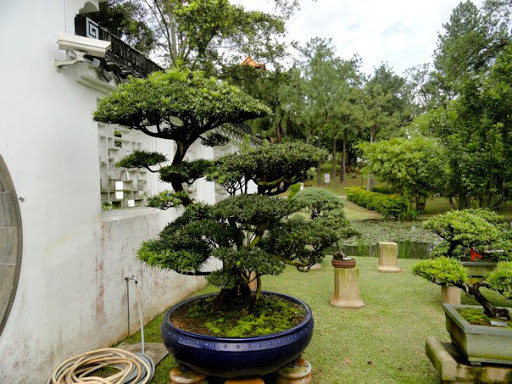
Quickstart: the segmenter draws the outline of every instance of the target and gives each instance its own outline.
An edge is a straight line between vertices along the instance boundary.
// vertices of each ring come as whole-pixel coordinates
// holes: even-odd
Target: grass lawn
[[[313,270],[305,274],[289,267],[282,275],[264,277],[264,289],[291,294],[307,302],[313,310],[315,321],[313,340],[303,355],[313,365],[313,375],[315,384],[354,383],[440,383],[437,373],[424,352],[426,337],[433,335],[444,341],[450,340],[444,325],[444,316],[440,303],[440,288],[418,277],[413,276],[410,271],[416,260],[400,260],[399,265],[404,271],[398,274],[381,274],[376,271],[377,258],[357,257],[357,264],[360,271],[360,285],[361,297],[367,306],[357,311],[333,307],[328,303],[333,290],[333,270],[328,256],[320,270]],[[175,364],[169,355],[157,368],[153,384],[169,383],[169,372]],[[160,324],[162,320],[161,316],[145,327],[146,342],[160,342]],[[196,293],[201,294],[214,291],[213,287],[209,286]],[[139,334],[135,334],[126,341],[139,342]],[[504,300],[500,300],[499,305],[507,305]]]

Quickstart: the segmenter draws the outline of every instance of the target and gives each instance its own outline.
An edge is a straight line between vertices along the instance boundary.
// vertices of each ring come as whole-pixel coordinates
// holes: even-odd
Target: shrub
[[[409,217],[409,203],[407,199],[401,196],[392,194],[390,195],[368,191],[362,188],[352,187],[354,188],[346,188],[346,193],[348,200],[353,202],[356,204],[378,212],[382,214],[386,217],[407,218]]]
[[[383,194],[390,195],[395,193],[392,188],[385,186],[376,186],[371,188],[371,191],[374,192]]]

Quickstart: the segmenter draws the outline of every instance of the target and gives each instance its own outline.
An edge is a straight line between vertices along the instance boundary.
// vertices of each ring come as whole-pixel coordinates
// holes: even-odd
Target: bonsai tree
[[[336,250],[333,254],[334,260],[345,260],[345,256],[342,250],[342,240],[360,233],[352,228],[349,222],[345,217],[343,209],[344,205],[342,200],[337,196],[323,189],[317,188],[308,188],[297,193],[291,200],[304,211],[309,215],[311,220],[317,219],[321,220],[324,227],[329,230],[334,230],[335,234],[332,239],[332,245],[336,245]]]
[[[503,217],[491,211],[483,209],[468,209],[460,210],[450,211],[427,220],[422,224],[425,228],[430,230],[442,238],[442,242],[436,246],[432,252],[432,256],[440,256],[455,257],[461,260],[470,260],[475,261],[477,257],[480,258],[485,255],[486,260],[492,261],[507,260],[512,254],[512,244],[510,235],[510,231],[505,231],[506,224]]]
[[[450,285],[458,287],[470,296],[474,297],[484,309],[484,314],[492,318],[499,318],[510,319],[510,314],[506,308],[496,308],[482,293],[481,288],[487,288],[499,292],[508,298],[512,299],[512,261],[506,261],[510,254],[510,231],[505,231],[504,226],[500,224],[501,217],[493,212],[478,209],[474,210],[451,211],[428,220],[423,224],[426,228],[430,229],[443,238],[446,243],[439,246],[433,253],[435,258],[421,261],[413,267],[413,273],[439,285]],[[471,255],[473,259],[499,256],[503,260],[498,263],[496,268],[484,278],[474,282],[469,281],[466,268],[460,263],[459,259],[464,259],[466,255]],[[483,250],[482,255],[476,252],[475,248]],[[506,249],[497,249],[501,245]]]
[[[162,180],[171,184],[175,194],[165,193],[151,200],[150,205],[166,208],[182,203],[186,205],[192,203],[184,192],[184,184],[191,184],[199,178],[203,177],[209,163],[202,160],[188,162],[184,160],[187,151],[193,143],[200,139],[206,145],[212,146],[226,143],[225,139],[215,130],[227,123],[238,123],[265,115],[271,111],[260,102],[247,95],[237,88],[201,73],[183,69],[174,68],[164,73],[154,72],[144,79],[132,78],[126,83],[120,85],[118,89],[100,101],[93,117],[98,122],[121,125],[131,129],[140,131],[149,136],[172,141],[176,144],[176,149],[170,165],[160,166],[168,160],[164,155],[155,152],[135,151],[117,165],[128,168],[145,168],[152,172],[159,172]]]
[[[133,79],[102,100],[94,114],[94,119],[102,122],[119,124],[154,137],[171,140],[176,143],[176,151],[170,165],[164,165],[166,157],[158,153],[137,151],[120,161],[118,167],[144,167],[153,172],[159,172],[162,180],[171,183],[173,191],[163,193],[150,199],[148,204],[165,208],[186,206],[183,215],[166,226],[157,239],[144,242],[139,251],[139,258],[151,265],[174,270],[181,274],[206,275],[211,283],[221,288],[214,305],[219,309],[240,307],[246,310],[254,308],[261,294],[261,275],[280,273],[287,263],[306,270],[321,259],[326,248],[336,242],[343,233],[336,229],[347,225],[342,214],[327,205],[317,210],[315,217],[307,218],[295,214],[302,209],[311,209],[312,204],[284,199],[275,196],[286,191],[290,185],[310,179],[310,168],[326,160],[326,152],[306,144],[294,143],[247,148],[241,153],[228,155],[212,163],[204,160],[189,162],[184,160],[187,149],[198,139],[209,146],[224,142],[214,130],[226,123],[235,123],[264,115],[268,109],[236,88],[196,72],[173,70],[166,73],[151,74],[147,79]],[[214,205],[196,204],[186,193],[184,186],[204,176],[223,185],[230,196]],[[204,271],[205,262],[211,257],[217,258],[223,265],[217,270],[209,272]],[[253,293],[249,288],[249,282],[257,280],[257,289]],[[251,184],[256,187],[257,194],[248,194]]]
[[[209,176],[218,178],[231,196],[211,206],[196,204],[189,205],[182,216],[165,228],[158,239],[145,242],[139,252],[139,257],[151,265],[172,269],[182,274],[207,275],[209,282],[222,288],[216,298],[216,307],[221,309],[239,307],[249,310],[255,307],[261,294],[261,276],[281,273],[286,264],[295,266],[300,270],[307,270],[324,257],[324,250],[335,243],[344,233],[339,229],[349,225],[341,212],[327,205],[318,208],[313,200],[307,201],[298,198],[290,200],[272,196],[286,190],[286,186],[308,179],[310,168],[326,157],[326,153],[312,146],[300,143],[266,145],[237,154],[231,154],[219,159]],[[205,273],[202,269],[208,259],[212,256],[222,261],[222,269]],[[247,190],[249,183],[254,183],[259,191],[255,194],[237,193]],[[298,214],[302,210],[318,212],[313,218]],[[257,283],[255,292],[250,292],[249,283],[255,279]],[[340,199],[332,194],[331,199]]]

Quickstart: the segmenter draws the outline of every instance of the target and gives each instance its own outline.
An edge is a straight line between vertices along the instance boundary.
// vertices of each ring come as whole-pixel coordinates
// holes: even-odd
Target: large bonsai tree
[[[146,80],[134,79],[101,101],[93,117],[98,121],[120,124],[152,136],[176,141],[177,147],[171,166],[161,165],[167,159],[158,153],[136,152],[121,161],[118,165],[128,167],[145,167],[151,170],[158,164],[161,179],[170,182],[174,190],[174,194],[164,193],[151,200],[153,205],[166,208],[183,203],[186,207],[183,215],[166,227],[158,238],[143,243],[139,251],[139,257],[150,265],[171,269],[183,274],[206,275],[211,283],[221,288],[215,304],[220,308],[239,306],[250,310],[257,301],[261,292],[261,275],[280,273],[287,263],[305,270],[322,259],[326,248],[345,235],[343,230],[348,224],[340,210],[328,205],[315,209],[315,217],[306,217],[295,213],[314,205],[307,199],[286,199],[274,196],[287,190],[290,185],[310,178],[310,169],[326,159],[326,152],[309,145],[294,143],[247,148],[240,153],[228,155],[212,163],[202,160],[184,162],[185,152],[195,140],[202,139],[210,144],[219,139],[204,136],[225,123],[238,122],[263,115],[268,109],[235,88],[193,72],[182,72],[174,70],[165,74],[153,74]],[[195,204],[182,186],[204,175],[225,187],[230,196],[214,205]],[[203,267],[211,256],[221,261],[223,267],[212,272],[204,272]],[[250,184],[256,185],[257,194],[247,194]],[[257,291],[251,292],[249,282],[257,280]]]
[[[122,125],[128,128],[140,131],[149,136],[174,141],[176,148],[171,164],[157,168],[168,159],[161,154],[153,152],[135,151],[120,162],[120,166],[128,168],[144,167],[152,172],[159,172],[162,180],[170,183],[179,200],[186,205],[191,202],[183,193],[185,184],[191,184],[199,178],[203,177],[208,164],[203,161],[184,161],[186,152],[195,141],[201,139],[205,145],[223,144],[224,140],[216,129],[227,123],[237,123],[266,115],[270,110],[261,103],[247,95],[237,88],[197,72],[175,68],[164,73],[156,72],[143,79],[131,78],[129,82],[120,85],[118,90],[101,100],[94,114],[94,119],[99,122]],[[167,202],[175,203],[171,196],[167,194]]]
[[[506,308],[496,308],[482,293],[481,288],[487,288],[499,292],[508,298],[512,299],[512,255],[511,232],[505,230],[505,226],[501,224],[503,218],[493,212],[480,209],[469,210],[451,211],[428,220],[423,225],[442,237],[444,241],[433,252],[434,259],[420,261],[413,269],[413,273],[439,285],[450,285],[458,287],[478,301],[482,306],[486,315],[492,318],[501,318],[510,319],[510,314]],[[495,269],[484,278],[474,282],[469,279],[466,268],[460,263],[460,259],[464,260],[467,256],[474,261],[478,259],[487,260],[501,260]]]

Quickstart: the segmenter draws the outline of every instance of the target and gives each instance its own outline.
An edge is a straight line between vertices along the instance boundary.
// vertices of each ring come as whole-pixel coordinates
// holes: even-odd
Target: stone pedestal
[[[330,304],[334,306],[348,308],[360,308],[364,306],[364,302],[360,299],[359,282],[359,268],[334,268],[334,292],[330,300]]]
[[[458,287],[446,285],[442,285],[441,288],[441,295],[442,303],[446,303],[456,305],[460,305],[461,303],[461,291]]]
[[[317,270],[322,269],[322,264],[320,263],[316,263],[312,266],[311,266],[310,270]]]
[[[379,254],[377,271],[385,273],[396,273],[401,272],[401,269],[397,266],[398,262],[398,244],[393,242],[380,242],[378,245],[378,253]]]
[[[508,366],[494,365],[475,367],[468,365],[464,358],[456,348],[450,343],[442,343],[432,336],[426,340],[426,353],[432,363],[436,369],[440,376],[442,383],[462,384],[463,383],[511,383],[512,373],[512,367]]]
[[[171,370],[170,377],[170,384],[208,384],[208,381],[205,375],[199,372],[192,370],[181,364],[179,364]]]
[[[310,363],[306,360],[301,358],[294,363],[280,369],[279,370],[277,376],[277,384],[308,384],[312,383],[312,374],[311,372],[312,368]]]
[[[256,291],[257,289],[257,281],[255,272],[252,272],[250,275],[250,279],[252,280],[249,284],[249,289],[250,287],[251,291]]]

